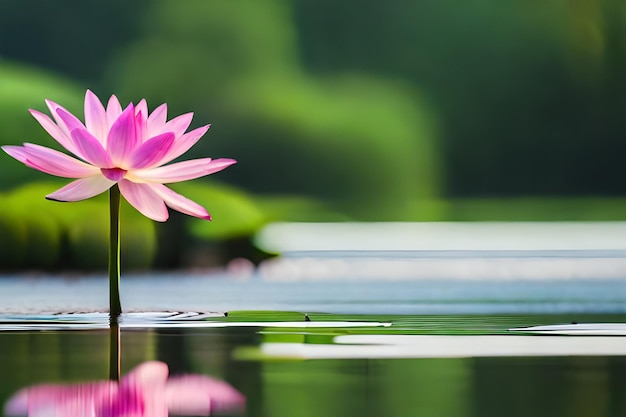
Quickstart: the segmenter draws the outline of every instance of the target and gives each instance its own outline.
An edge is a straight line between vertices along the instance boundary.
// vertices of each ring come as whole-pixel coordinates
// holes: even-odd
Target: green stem
[[[117,324],[118,319],[122,311],[120,299],[120,223],[119,214],[120,216],[120,192],[117,184],[109,189],[110,207],[110,231],[109,254],[109,263],[108,267],[109,273],[109,299],[111,324]]]
[[[109,379],[113,381],[120,382],[120,329],[117,320],[112,320],[110,327],[110,347],[109,370]]]

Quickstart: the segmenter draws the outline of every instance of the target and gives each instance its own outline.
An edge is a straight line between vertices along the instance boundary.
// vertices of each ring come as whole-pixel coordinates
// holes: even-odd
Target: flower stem
[[[120,193],[117,183],[109,189],[110,209],[110,231],[109,254],[109,263],[108,267],[109,273],[109,295],[110,315],[111,323],[117,324],[118,319],[122,311],[120,299],[120,218]]]
[[[109,363],[109,379],[113,381],[119,382],[120,380],[120,335],[120,329],[117,320],[111,320],[110,329]]]

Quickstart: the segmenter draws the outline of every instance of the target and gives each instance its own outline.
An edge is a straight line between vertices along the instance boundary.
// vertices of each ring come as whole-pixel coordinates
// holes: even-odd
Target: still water
[[[561,323],[572,319],[570,315],[373,316],[310,314],[308,322],[298,313],[260,312],[232,312],[228,318],[206,318],[207,322],[225,324],[221,326],[198,327],[130,328],[121,330],[121,371],[123,375],[142,362],[158,360],[167,363],[171,375],[189,373],[209,375],[229,383],[246,397],[246,416],[515,416],[626,416],[626,348],[621,337],[591,336],[558,336],[559,341],[552,351],[544,342],[555,336],[510,334],[509,328],[532,324]],[[0,383],[0,398],[4,403],[17,389],[43,383],[74,383],[106,379],[109,371],[109,333],[103,330],[15,330],[0,333],[0,368],[4,377]],[[588,322],[620,322],[622,315],[577,315],[578,319]],[[387,326],[362,326],[357,322],[391,324]],[[307,323],[323,323],[319,327],[306,327]],[[579,350],[581,338],[588,342]],[[519,342],[515,338],[523,338],[531,343]],[[288,321],[288,327],[275,326]],[[412,339],[394,340],[398,336]]]
[[[571,264],[556,258],[557,267],[541,266],[552,275],[543,279],[532,274],[513,276],[497,261],[495,268],[505,277],[413,277],[396,273],[360,280],[354,276],[324,277],[323,259],[315,261],[317,279],[310,278],[307,260],[300,273],[293,264],[283,264],[292,274],[279,271],[274,275],[219,273],[136,275],[123,277],[123,304],[128,312],[120,322],[120,375],[137,375],[137,369],[156,364],[167,366],[171,381],[180,381],[176,375],[190,374],[222,382],[245,397],[245,409],[224,406],[210,409],[215,414],[259,416],[483,416],[626,416],[626,299],[626,287],[620,257],[593,257],[586,259],[614,265],[599,276],[572,273]],[[17,390],[41,384],[77,384],[108,379],[111,369],[111,337],[106,314],[106,279],[102,277],[45,277],[33,275],[0,279],[0,402],[5,403]],[[228,400],[228,389],[206,379],[178,397],[179,403],[206,396],[216,403]],[[407,259],[387,259],[384,270],[392,271]],[[170,407],[170,415],[184,415],[184,406]],[[587,271],[581,263],[573,271]],[[524,271],[518,263],[513,270]]]

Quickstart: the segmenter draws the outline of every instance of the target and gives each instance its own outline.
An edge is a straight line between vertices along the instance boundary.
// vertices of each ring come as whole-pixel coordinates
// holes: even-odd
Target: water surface
[[[122,282],[123,305],[127,313],[121,320],[121,374],[146,361],[158,360],[167,363],[172,374],[191,373],[209,375],[229,383],[247,397],[246,415],[253,416],[515,416],[626,416],[626,302],[626,273],[623,253],[595,252],[581,253],[483,253],[416,256],[407,252],[388,254],[322,253],[286,256],[252,273],[214,272],[123,275]],[[0,277],[0,397],[2,403],[19,388],[42,383],[77,383],[108,378],[110,337],[106,312],[107,288],[106,276],[49,276],[33,275]]]

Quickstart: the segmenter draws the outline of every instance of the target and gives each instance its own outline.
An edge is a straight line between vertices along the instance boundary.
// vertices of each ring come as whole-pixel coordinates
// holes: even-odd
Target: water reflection
[[[136,366],[125,376],[121,378],[121,340],[120,327],[117,320],[112,318],[109,331],[109,380],[72,384],[40,384],[21,389],[10,397],[5,404],[4,414],[8,416],[20,416],[39,417],[47,416],[80,417],[166,417],[170,415],[188,416],[209,415],[226,411],[242,412],[244,408],[245,400],[244,396],[226,382],[199,374],[186,374],[169,377],[169,366],[163,361],[146,361]]]
[[[31,417],[44,416],[83,417],[89,416],[100,417],[140,417],[165,417],[171,414],[185,416],[209,415],[214,412],[235,411],[242,411],[246,400],[239,392],[225,382],[202,375],[196,374],[168,377],[169,370],[167,364],[157,361],[144,362],[136,367],[118,382],[109,380],[81,384],[65,385],[42,384],[20,390],[9,399],[5,405],[4,411],[7,416],[27,416]]]
[[[259,347],[258,357],[290,359],[388,359],[411,358],[468,358],[491,357],[517,357],[624,356],[626,352],[626,338],[620,337],[577,336],[563,337],[553,335],[537,337],[513,335],[399,335],[342,335],[334,337],[333,344],[309,343],[264,343]]]
[[[192,380],[174,376],[180,374],[211,375],[230,384],[243,394],[246,404],[245,415],[257,417],[363,417],[368,416],[513,417],[539,417],[626,416],[626,341],[621,336],[529,335],[527,329],[538,324],[551,325],[550,330],[573,327],[562,323],[606,323],[610,329],[626,321],[624,315],[463,316],[350,316],[309,313],[310,322],[298,321],[302,314],[293,312],[230,312],[225,321],[245,324],[257,321],[255,326],[121,328],[121,381],[106,399],[105,406],[78,415],[150,415],[137,399],[147,395],[163,399],[155,416],[185,415],[170,398],[178,398],[180,406],[187,406],[201,395],[209,396],[212,413],[241,413],[234,408],[220,408],[217,403],[228,397],[218,392],[220,387],[197,384]],[[0,331],[0,403],[21,405],[23,416],[29,400],[44,398],[45,391],[35,391],[42,381],[53,382],[55,389],[47,407],[31,411],[32,416],[55,415],[73,416],[70,409],[56,410],[55,397],[81,408],[73,393],[77,391],[93,400],[107,383],[110,332],[99,330],[75,330]],[[160,388],[134,388],[149,371],[158,376]],[[378,327],[332,327],[330,322],[357,323],[366,321],[392,324]],[[145,364],[167,365],[165,376],[147,368],[143,375]],[[325,322],[329,327],[311,327],[303,324]],[[281,319],[295,327],[275,327]],[[545,350],[558,341],[557,352]],[[177,380],[188,388],[176,391]],[[207,415],[203,410],[192,410],[197,415]],[[283,352],[266,350],[282,346]],[[165,390],[178,393],[167,398]],[[78,381],[98,381],[82,385]],[[154,385],[154,378],[144,378]],[[31,387],[16,394],[21,387]]]

